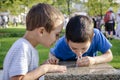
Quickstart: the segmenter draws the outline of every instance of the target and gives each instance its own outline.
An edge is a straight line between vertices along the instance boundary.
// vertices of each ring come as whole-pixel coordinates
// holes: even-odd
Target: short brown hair
[[[91,22],[93,22],[91,18],[87,16],[81,15],[77,15],[73,17],[69,20],[69,21],[66,27],[66,37],[68,41],[71,40],[73,42],[79,43],[88,41],[88,40],[92,41],[93,33],[94,35],[93,27],[93,23]]]
[[[65,20],[64,19],[64,18],[61,12],[54,7],[48,4],[43,3],[39,3],[39,4],[33,6],[29,11],[26,17],[26,26],[28,31],[31,31],[35,29],[35,28],[44,27],[45,27],[45,28],[47,32],[51,32],[52,29],[54,29],[54,24],[57,19]]]

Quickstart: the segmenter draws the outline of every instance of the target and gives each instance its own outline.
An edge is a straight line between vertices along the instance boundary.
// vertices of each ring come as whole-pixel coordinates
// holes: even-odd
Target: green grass
[[[115,40],[115,39],[111,41],[113,47],[111,48],[113,55],[113,60],[109,63],[115,68],[120,68],[120,40]]]
[[[9,49],[14,42],[18,39],[24,35],[25,31],[25,27],[19,27],[21,26],[17,27],[11,27],[7,29],[0,29],[0,68],[4,67],[3,66],[3,61],[6,54]],[[114,38],[111,42],[113,46],[111,49],[113,53],[114,58],[113,59],[109,64],[110,64],[115,68],[120,68],[120,48],[119,50],[120,44],[120,40],[115,40]],[[39,53],[39,57],[40,63],[41,65],[48,57],[49,49],[51,48],[47,48],[43,46],[40,45],[36,47]],[[62,35],[63,34],[59,35],[62,36]],[[63,32],[64,34],[64,31]]]
[[[11,46],[14,42],[15,41],[19,38],[17,37],[8,38],[10,37],[6,38],[0,38],[0,68],[2,68],[3,64],[3,60],[7,52]]]
[[[43,46],[39,45],[38,47],[37,45],[37,49],[39,53],[39,62],[40,60],[39,64],[42,64],[45,60],[46,62],[46,60],[48,57],[49,52],[49,48],[47,48]]]
[[[24,35],[25,31],[25,27],[12,27],[5,29],[1,28],[0,31],[0,38],[5,37],[20,37]]]

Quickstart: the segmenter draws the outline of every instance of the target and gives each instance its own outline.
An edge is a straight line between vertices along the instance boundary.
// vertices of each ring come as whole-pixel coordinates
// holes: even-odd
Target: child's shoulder
[[[94,34],[99,34],[101,32],[99,30],[94,28]]]
[[[57,40],[59,41],[64,41],[65,39],[65,35],[64,35]]]
[[[31,46],[31,45],[27,40],[23,38],[20,38],[16,41],[15,41],[14,45],[21,47],[27,46]]]
[[[64,44],[66,39],[65,36],[63,36],[57,40],[56,44]]]
[[[102,32],[100,30],[96,29],[94,29],[94,38],[97,39],[104,37],[102,36]]]

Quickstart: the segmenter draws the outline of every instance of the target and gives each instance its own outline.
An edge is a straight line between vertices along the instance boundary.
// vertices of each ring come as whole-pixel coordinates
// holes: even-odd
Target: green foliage
[[[46,3],[51,4],[62,11],[64,14],[69,14],[67,15],[72,14],[70,13],[77,11],[73,9],[72,8],[72,3],[82,4],[86,5],[84,6],[87,7],[87,11],[90,16],[100,15],[104,15],[106,11],[107,11],[109,7],[113,7],[115,13],[117,11],[120,6],[118,3],[113,3],[113,0],[88,0],[88,2],[86,3],[80,1],[82,0],[0,0],[0,12],[7,12],[7,11],[14,15],[17,15],[23,12],[23,13],[27,12],[25,11],[25,7],[29,9],[30,7],[31,9],[32,5],[39,3]]]
[[[0,38],[5,37],[19,37],[23,36],[25,32],[25,28],[10,28],[6,29],[0,29]]]
[[[54,6],[60,10],[61,10],[62,13],[67,14],[69,15],[70,13],[69,9],[71,8],[71,2],[74,0],[55,0],[57,1],[53,1],[52,5]]]
[[[45,2],[44,3],[52,4],[53,1],[51,0],[1,0],[0,3],[0,12],[5,12],[10,11],[11,14],[16,15],[17,15],[23,12],[24,13],[25,11],[25,7],[29,8],[33,6],[32,5],[39,3],[40,2],[41,3]]]
[[[84,4],[88,7],[88,13],[90,16],[103,15],[104,15],[106,11],[107,11],[109,7],[113,7],[113,10],[116,12],[118,9],[119,4],[117,3],[113,3],[112,0],[111,1],[107,0],[89,0],[87,1],[89,2]]]

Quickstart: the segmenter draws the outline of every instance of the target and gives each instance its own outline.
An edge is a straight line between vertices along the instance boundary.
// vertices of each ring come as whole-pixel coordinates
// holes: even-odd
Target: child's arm
[[[107,52],[99,56],[94,57],[95,63],[94,64],[104,63],[109,62],[113,59],[113,56],[111,51],[110,48]]]
[[[66,72],[67,68],[66,70],[66,66],[53,65],[49,64],[46,64],[42,65],[34,70],[27,73],[28,74],[22,75],[18,75],[11,78],[10,80],[36,80],[41,76],[49,72]]]
[[[113,58],[113,56],[111,51],[110,48],[107,52],[99,56],[91,57],[90,56],[82,57],[82,59],[78,59],[76,63],[78,66],[87,66],[96,64],[110,62]]]
[[[47,61],[48,63],[53,64],[58,64],[59,63],[59,59],[54,56],[53,54],[49,53],[49,59]]]

